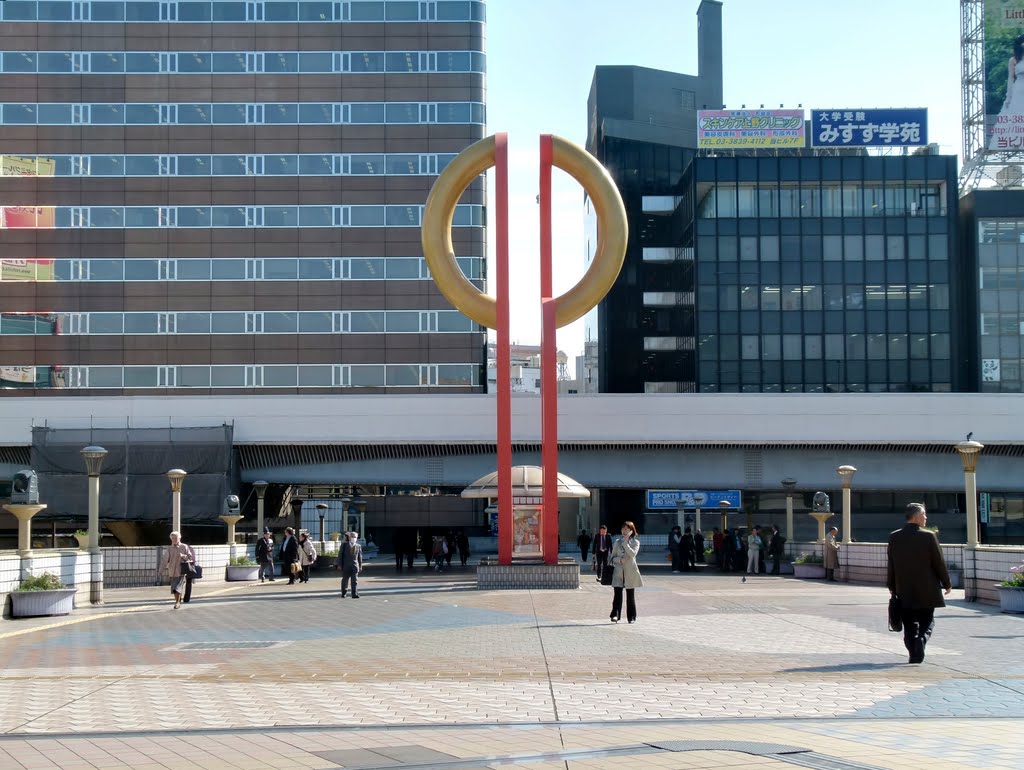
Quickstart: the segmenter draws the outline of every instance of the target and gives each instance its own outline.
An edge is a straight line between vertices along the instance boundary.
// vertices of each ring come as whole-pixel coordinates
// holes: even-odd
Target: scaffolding
[[[964,196],[977,189],[999,189],[1020,188],[1022,184],[1024,161],[1024,150],[994,150],[989,148],[986,100],[985,27],[985,0],[961,0],[962,101],[963,159],[959,183],[960,195]]]

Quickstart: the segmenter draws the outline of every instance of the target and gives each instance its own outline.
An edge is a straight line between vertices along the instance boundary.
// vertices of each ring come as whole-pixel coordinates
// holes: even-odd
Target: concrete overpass
[[[1024,396],[997,394],[780,394],[624,395],[603,394],[564,396],[559,405],[562,470],[589,487],[606,489],[689,488],[777,489],[780,478],[796,476],[802,489],[837,487],[836,465],[850,463],[860,468],[854,483],[858,489],[962,491],[960,462],[952,446],[970,432],[987,446],[979,467],[979,489],[1019,493],[1024,487]],[[248,396],[0,398],[0,479],[27,464],[33,426],[46,425],[53,428],[195,426],[232,423],[243,483],[261,479],[286,484],[423,484],[461,487],[494,468],[494,399],[485,395],[434,395]],[[525,395],[512,400],[516,462],[537,462],[540,437],[539,398]]]

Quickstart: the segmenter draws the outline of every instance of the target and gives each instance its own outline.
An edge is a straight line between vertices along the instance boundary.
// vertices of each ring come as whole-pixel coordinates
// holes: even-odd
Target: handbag
[[[182,569],[181,571],[183,575],[186,575],[195,579],[197,572],[198,565],[193,562],[189,561],[185,561],[181,563],[182,565]]]
[[[893,595],[890,598],[888,606],[888,626],[890,631],[895,632],[901,632],[903,629],[903,625],[901,611],[901,604],[898,596]]]
[[[611,586],[613,581],[614,567],[609,563],[602,566],[603,568],[600,581],[602,585]]]
[[[296,574],[300,573],[302,569],[300,563],[296,561],[291,563],[290,568],[291,574],[295,575]]]

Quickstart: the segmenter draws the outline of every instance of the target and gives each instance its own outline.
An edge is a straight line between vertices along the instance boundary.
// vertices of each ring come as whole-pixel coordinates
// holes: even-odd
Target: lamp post
[[[90,601],[94,604],[103,604],[103,571],[100,547],[99,500],[101,468],[108,452],[105,448],[98,446],[88,446],[79,451],[86,464],[88,476],[88,515],[89,549],[91,560]]]
[[[350,496],[345,495],[340,498],[342,510],[341,523],[341,534],[343,539],[347,539],[349,528],[349,507],[352,501]]]
[[[979,544],[976,478],[976,467],[979,455],[985,446],[979,442],[971,440],[966,440],[957,444],[956,448],[961,458],[964,474],[966,502],[967,510],[966,514],[967,522],[967,547],[974,547]]]
[[[797,481],[791,478],[787,478],[780,481],[786,492],[786,540],[792,543],[794,535],[794,513],[793,494]]]
[[[321,544],[325,541],[325,516],[328,509],[328,504],[320,502],[315,505],[319,518],[319,540]]]
[[[294,523],[295,536],[297,538],[301,530],[301,512],[304,500],[297,498],[292,498],[289,502],[289,504],[292,508]]]
[[[851,535],[851,499],[852,495],[851,490],[852,478],[857,470],[854,466],[848,465],[844,465],[837,468],[837,472],[841,478],[843,502],[842,523],[843,532],[842,535],[842,544],[848,544],[852,542]]]
[[[266,491],[269,484],[263,480],[259,480],[252,483],[257,495],[257,519],[256,528],[257,538],[261,537],[264,529],[264,508]]]
[[[181,492],[183,481],[187,473],[181,469],[172,469],[165,474],[170,482],[172,493],[172,531],[181,532]]]
[[[723,533],[727,528],[727,516],[730,506],[729,500],[720,500],[718,505],[721,515],[721,529]]]

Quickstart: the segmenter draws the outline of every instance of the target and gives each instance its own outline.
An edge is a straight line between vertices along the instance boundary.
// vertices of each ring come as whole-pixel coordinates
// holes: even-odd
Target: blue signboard
[[[927,119],[927,108],[906,109],[819,109],[812,111],[812,147],[908,147],[925,146],[928,142]]]
[[[741,491],[735,490],[647,490],[647,510],[666,510],[677,511],[677,503],[682,503],[685,509],[718,509],[720,501],[728,501],[730,510],[738,510],[741,506]]]

